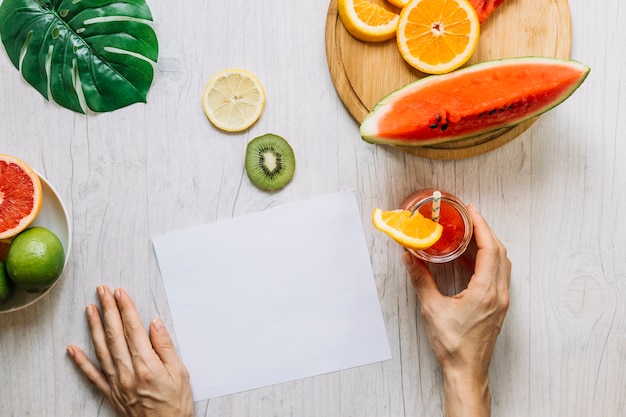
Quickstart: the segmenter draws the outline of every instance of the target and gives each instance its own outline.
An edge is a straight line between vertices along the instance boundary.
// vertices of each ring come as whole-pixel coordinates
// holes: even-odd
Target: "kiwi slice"
[[[255,138],[248,143],[246,151],[245,164],[246,171],[250,179],[256,186],[270,191],[278,189],[284,186],[292,179],[295,169],[295,158],[293,150],[287,141],[283,138],[277,135],[269,133]]]

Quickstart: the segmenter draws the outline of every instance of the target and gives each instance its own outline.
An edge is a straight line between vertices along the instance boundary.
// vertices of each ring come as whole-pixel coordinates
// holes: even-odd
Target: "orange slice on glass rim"
[[[425,73],[432,74],[438,74],[447,73],[461,66],[469,60],[473,54],[479,40],[480,26],[478,15],[472,5],[466,0],[411,0],[401,11],[397,31],[397,43],[400,52],[405,61],[415,68]]]
[[[421,250],[429,248],[439,240],[443,231],[443,227],[438,223],[425,217],[417,211],[412,213],[406,210],[383,210],[375,207],[372,216],[372,220],[375,227],[388,235],[401,245],[410,249]]]
[[[393,38],[396,34],[396,30],[399,19],[399,15],[391,4],[387,5],[382,5],[374,3],[368,0],[338,0],[338,13],[339,17],[347,31],[355,38],[363,41],[372,42],[382,42]]]
[[[39,213],[42,203],[42,189],[40,179],[33,169],[21,160],[8,155],[0,154],[0,240],[13,237],[28,227]]]

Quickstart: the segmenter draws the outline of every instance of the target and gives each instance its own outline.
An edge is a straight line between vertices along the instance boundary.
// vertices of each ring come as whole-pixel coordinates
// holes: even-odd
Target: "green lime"
[[[48,229],[41,227],[32,227],[18,234],[12,241],[7,254],[6,263],[6,269],[11,280],[19,287],[28,292],[40,292],[51,286],[57,279],[63,270],[65,258],[64,251],[62,244],[56,235]]]
[[[8,276],[4,263],[0,260],[0,306],[7,302],[11,298],[13,294],[15,289],[15,285]]]

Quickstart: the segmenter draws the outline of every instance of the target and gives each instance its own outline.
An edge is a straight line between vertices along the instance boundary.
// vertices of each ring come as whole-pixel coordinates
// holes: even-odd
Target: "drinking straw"
[[[432,220],[438,223],[440,214],[441,192],[439,191],[434,191],[433,195],[432,210]]]

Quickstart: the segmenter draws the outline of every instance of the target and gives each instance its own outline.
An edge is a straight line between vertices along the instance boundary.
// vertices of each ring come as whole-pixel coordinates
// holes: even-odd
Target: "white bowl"
[[[60,240],[64,248],[65,256],[64,271],[70,257],[72,242],[71,222],[65,207],[57,192],[45,178],[38,174],[41,181],[43,196],[41,209],[31,226],[41,226],[50,230],[56,234]],[[11,299],[0,307],[0,314],[19,310],[33,304],[45,296],[63,276],[63,273],[51,286],[42,292],[34,293],[28,293],[21,289],[16,287],[15,292]]]

